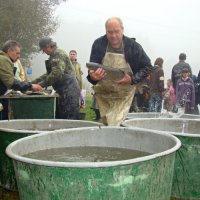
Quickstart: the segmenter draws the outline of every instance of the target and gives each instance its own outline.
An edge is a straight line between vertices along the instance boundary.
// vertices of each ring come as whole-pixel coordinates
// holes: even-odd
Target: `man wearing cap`
[[[58,105],[56,114],[56,118],[63,119],[79,119],[79,103],[80,89],[74,73],[73,67],[66,52],[62,50],[57,48],[57,44],[52,39],[48,37],[40,38],[39,44],[40,50],[49,55],[49,59],[45,61],[46,69],[47,72],[38,78],[31,82],[33,83],[37,83],[43,87],[53,86],[53,88],[59,95]]]
[[[185,62],[186,58],[186,54],[184,53],[180,53],[179,58],[179,62],[173,66],[171,75],[171,79],[173,84],[174,89],[176,89],[176,85],[178,80],[181,76],[181,73],[183,69],[184,68],[188,70],[190,74],[189,73],[190,77],[192,76],[192,72],[191,68],[189,64]]]

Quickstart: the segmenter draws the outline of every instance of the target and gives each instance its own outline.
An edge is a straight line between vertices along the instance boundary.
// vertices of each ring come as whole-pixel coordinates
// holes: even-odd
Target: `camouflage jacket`
[[[33,83],[37,83],[41,85],[43,87],[47,87],[56,84],[56,83],[61,81],[64,74],[73,74],[75,75],[74,69],[68,57],[66,52],[60,49],[55,49],[55,50],[50,56],[48,60],[46,60],[46,66],[47,72],[38,78],[31,82]]]

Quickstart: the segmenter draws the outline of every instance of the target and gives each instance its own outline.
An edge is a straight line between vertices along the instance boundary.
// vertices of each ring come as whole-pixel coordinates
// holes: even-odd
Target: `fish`
[[[126,75],[124,74],[129,72],[127,68],[128,67],[120,68],[115,68],[103,65],[98,63],[92,62],[88,62],[87,61],[86,66],[89,70],[98,70],[96,69],[101,68],[105,70],[107,75],[106,76],[107,79],[114,80],[119,80],[123,78]]]

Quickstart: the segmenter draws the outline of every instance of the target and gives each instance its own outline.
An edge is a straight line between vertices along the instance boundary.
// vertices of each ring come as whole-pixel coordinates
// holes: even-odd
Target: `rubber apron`
[[[133,98],[135,91],[135,87],[134,85],[126,84],[118,84],[113,81],[113,77],[109,77],[107,74],[103,79],[98,82],[94,87],[95,95],[100,112],[102,120],[102,121],[105,125],[114,126],[119,126],[121,123],[126,117],[129,111]],[[129,65],[125,60],[124,54],[120,54],[116,53],[106,52],[105,56],[104,56],[102,64],[108,66],[118,68],[123,68],[127,67],[130,71],[131,72],[130,66]]]

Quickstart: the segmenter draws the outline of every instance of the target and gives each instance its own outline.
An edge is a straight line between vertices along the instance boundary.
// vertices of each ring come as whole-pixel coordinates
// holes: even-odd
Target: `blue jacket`
[[[153,67],[152,68],[151,62],[149,58],[146,54],[141,45],[134,40],[134,39],[124,36],[123,37],[124,52],[126,61],[130,66],[133,73],[132,82],[133,83],[137,83],[144,79],[151,71]],[[92,46],[92,48],[90,58],[90,62],[94,62],[99,63],[101,64],[107,48],[108,42],[106,35],[103,36],[95,40]],[[87,77],[88,81],[92,83],[92,84],[96,84],[97,82],[98,81],[93,81],[91,80],[89,74]]]

